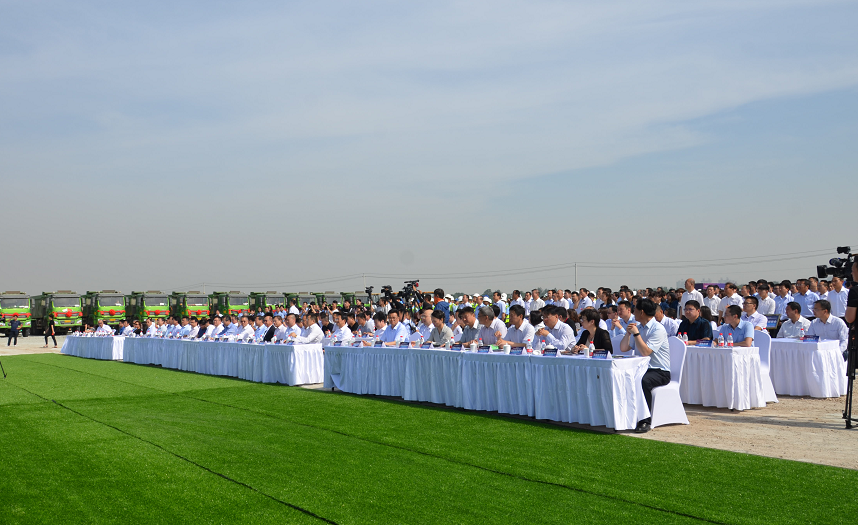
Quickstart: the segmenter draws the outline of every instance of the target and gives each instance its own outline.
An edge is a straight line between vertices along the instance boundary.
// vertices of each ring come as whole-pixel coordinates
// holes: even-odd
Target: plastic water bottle
[[[800,330],[800,340],[802,340],[803,341],[805,337],[805,331],[804,327],[801,327]]]
[[[717,341],[717,346],[720,347],[724,347],[724,343],[725,345],[723,334],[719,333]]]
[[[681,335],[681,340],[686,344],[684,345],[688,345],[688,341],[689,341],[687,334],[688,333],[683,332]]]
[[[733,336],[732,338],[732,333],[729,333],[727,337],[727,346],[728,348],[732,348],[734,345]]]
[[[593,357],[594,355],[595,349],[594,344],[591,340],[588,347],[588,357]]]
[[[527,339],[525,348],[527,354],[532,354],[533,352],[533,348],[531,339]]]

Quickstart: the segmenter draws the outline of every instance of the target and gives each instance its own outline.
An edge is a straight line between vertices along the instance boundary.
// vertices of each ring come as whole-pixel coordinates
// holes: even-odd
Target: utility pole
[[[577,290],[578,290],[577,279],[577,261],[574,266],[575,270],[574,277],[574,284],[575,282],[574,289]]]

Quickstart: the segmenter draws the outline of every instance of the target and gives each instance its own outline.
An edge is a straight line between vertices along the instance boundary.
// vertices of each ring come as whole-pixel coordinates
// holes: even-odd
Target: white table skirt
[[[637,422],[650,416],[641,387],[641,380],[648,367],[649,357],[608,360],[562,357],[531,356],[530,361],[534,388],[535,418],[586,424],[594,426],[605,426],[619,430],[635,428]]]
[[[128,338],[125,347],[125,362],[160,365],[164,367],[212,375],[230,376],[256,382],[277,383],[292,385],[322,383],[324,358],[321,345],[292,345],[258,344],[188,340],[176,340],[152,338]]]
[[[462,407],[462,352],[427,349],[412,349],[410,353],[406,368],[403,396],[405,400],[437,403],[455,407]]]
[[[839,341],[824,340],[817,343],[804,342],[793,339],[773,339],[770,360],[770,374],[777,394],[796,396],[808,396],[820,398],[845,396],[847,383],[846,366],[839,347]]]
[[[469,409],[535,416],[540,419],[575,422],[624,430],[634,428],[638,421],[649,416],[640,382],[650,358],[607,360],[560,357],[515,356],[498,353],[485,354],[426,349],[326,347],[324,362],[324,385],[353,393],[399,396],[412,401],[425,401]]]
[[[60,353],[81,357],[104,360],[123,360],[123,355],[124,343],[125,337],[120,336],[87,337],[69,336],[64,340]]]
[[[528,355],[517,356],[498,353],[485,354],[475,353],[464,353],[462,357],[461,379],[462,407],[471,410],[482,410],[521,415],[534,416],[534,395],[530,359]]]
[[[759,351],[757,347],[708,348],[688,346],[680,387],[680,396],[683,403],[740,410],[766,406],[762,385]]]

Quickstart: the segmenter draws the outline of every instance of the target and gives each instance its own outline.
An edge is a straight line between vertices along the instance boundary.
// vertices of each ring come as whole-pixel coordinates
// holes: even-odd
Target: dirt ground
[[[770,403],[765,407],[740,412],[727,409],[707,408],[697,405],[684,405],[690,425],[672,425],[659,427],[646,434],[627,433],[627,435],[647,439],[698,446],[853,469],[858,469],[858,428],[846,430],[842,414],[845,398],[818,399],[803,397],[778,396],[779,403]],[[6,347],[6,339],[0,339],[0,358],[7,355],[58,352],[60,348],[42,348],[44,341],[43,337],[18,338],[18,347]],[[572,427],[606,431],[604,427],[595,428],[584,425],[567,425]],[[58,345],[61,349],[64,337],[57,337]],[[308,385],[307,388],[320,388],[322,385]]]

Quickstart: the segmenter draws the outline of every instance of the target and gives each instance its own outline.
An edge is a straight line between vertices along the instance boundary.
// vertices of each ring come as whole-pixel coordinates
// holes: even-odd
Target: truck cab
[[[316,295],[317,304],[321,306],[323,302],[330,305],[334,302],[336,302],[341,306],[343,302],[343,298],[342,294],[331,291],[327,291],[323,293],[314,293],[315,297]]]
[[[264,312],[271,311],[278,305],[288,306],[285,294],[274,291],[268,291],[264,293],[258,292],[254,292],[250,294],[250,307],[255,313],[260,306]]]
[[[142,323],[146,318],[156,319],[157,318],[166,318],[170,315],[169,302],[169,297],[165,292],[151,290],[146,292],[134,291],[126,297],[127,311],[129,320],[137,320]]]
[[[85,322],[92,326],[96,325],[98,320],[102,320],[112,328],[116,329],[120,321],[126,319],[126,313],[125,298],[121,292],[114,290],[104,290],[100,292],[88,291],[83,297],[83,314]]]
[[[248,295],[239,291],[230,291],[228,292],[215,292],[210,296],[211,300],[211,305],[212,311],[216,310],[225,315],[239,315],[247,312],[250,308]]]
[[[20,291],[7,291],[0,294],[0,333],[7,334],[12,321],[16,314],[20,324],[20,328],[23,337],[27,337],[30,333],[32,322],[32,316],[30,299],[27,295]]]
[[[183,292],[174,292],[169,296],[171,309],[173,315],[179,318],[184,317],[206,317],[210,315],[210,297],[198,291],[188,291],[187,293]]]
[[[56,333],[68,332],[83,325],[82,297],[72,290],[60,290],[56,292],[44,292],[40,295],[31,297],[32,313],[32,327],[35,332],[43,333],[53,317]]]

